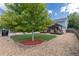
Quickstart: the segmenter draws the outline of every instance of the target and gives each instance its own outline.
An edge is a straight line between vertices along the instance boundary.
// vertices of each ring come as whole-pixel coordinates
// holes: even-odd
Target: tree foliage
[[[74,14],[70,14],[68,17],[69,21],[69,26],[70,28],[74,28],[78,30],[79,30],[79,13],[72,13]]]
[[[17,22],[15,21],[17,17],[16,14],[8,12],[5,12],[1,17],[0,24],[2,28],[6,28],[13,29],[17,24]]]
[[[14,4],[6,4],[7,8],[8,8],[8,12],[4,13],[2,17],[0,18],[2,19],[1,23],[3,27],[6,27],[16,31],[27,32],[31,32],[32,30],[33,28],[34,30],[35,31],[40,31],[45,29],[45,27],[46,29],[48,25],[52,24],[52,20],[49,18],[46,6],[46,4],[36,4],[32,3],[30,4],[26,4],[16,3],[18,4],[12,3]]]

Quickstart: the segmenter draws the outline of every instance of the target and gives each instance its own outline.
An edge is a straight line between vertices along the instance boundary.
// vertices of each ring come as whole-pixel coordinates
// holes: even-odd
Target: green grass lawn
[[[31,40],[32,38],[32,34],[22,34],[24,35],[19,35],[11,36],[11,37],[14,41],[19,42],[26,40]],[[35,34],[35,39],[42,40],[43,41],[47,41],[55,38],[57,36],[55,35],[51,35],[39,34]]]

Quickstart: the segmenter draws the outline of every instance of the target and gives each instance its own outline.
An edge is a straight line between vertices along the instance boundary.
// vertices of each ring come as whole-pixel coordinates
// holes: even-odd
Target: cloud
[[[60,13],[61,12],[65,12],[67,8],[66,7],[67,6],[61,7]]]
[[[76,12],[78,12],[79,14],[79,3],[71,3],[66,5],[62,7],[61,6],[60,12],[68,12],[70,14]]]
[[[51,14],[54,12],[52,10],[48,10],[48,13]]]
[[[4,10],[8,10],[7,9],[4,3],[0,3],[0,8]]]
[[[56,11],[55,14],[56,15],[57,15]]]

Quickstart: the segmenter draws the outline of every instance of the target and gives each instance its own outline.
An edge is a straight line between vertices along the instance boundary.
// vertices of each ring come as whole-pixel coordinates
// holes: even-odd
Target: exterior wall
[[[68,25],[68,19],[67,18],[63,18],[61,19],[55,20],[55,21],[63,26],[63,29],[67,29]]]
[[[68,25],[68,18],[65,22],[65,29],[67,29]]]
[[[65,27],[65,22],[58,22],[59,24],[63,26],[64,29]]]

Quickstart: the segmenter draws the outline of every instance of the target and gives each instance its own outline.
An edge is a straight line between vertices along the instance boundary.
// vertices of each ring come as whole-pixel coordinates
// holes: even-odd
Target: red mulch
[[[24,45],[35,45],[40,44],[44,41],[38,40],[33,40],[35,41],[30,40],[26,40],[26,41],[19,42],[22,43]]]

